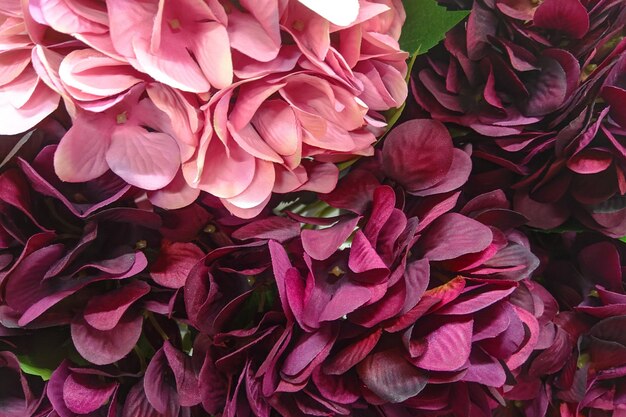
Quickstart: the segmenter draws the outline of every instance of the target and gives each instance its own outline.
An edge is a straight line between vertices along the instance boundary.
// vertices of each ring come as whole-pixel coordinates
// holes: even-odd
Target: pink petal
[[[85,182],[99,177],[109,169],[105,156],[110,142],[110,137],[113,127],[106,118],[91,114],[79,112],[72,126],[61,140],[54,156],[54,167],[57,175],[62,181],[77,182]]]
[[[179,209],[190,205],[197,199],[200,194],[200,190],[189,186],[182,175],[182,171],[179,171],[171,182],[164,187],[158,190],[148,192],[148,197],[151,203],[156,206],[170,210]]]
[[[254,157],[245,151],[235,143],[231,144],[227,152],[223,144],[214,136],[210,141],[205,154],[206,158],[204,162],[205,167],[197,184],[197,187],[217,197],[224,198],[230,198],[242,193],[251,183],[254,177],[256,162]]]
[[[201,93],[208,92],[211,86],[198,66],[189,54],[184,44],[170,43],[162,42],[159,50],[155,53],[151,52],[150,44],[146,40],[134,38],[133,43],[133,49],[137,62],[141,69],[156,80],[175,88],[185,91],[197,93]]]
[[[341,221],[331,227],[318,230],[312,230],[306,229],[301,232],[302,245],[306,253],[314,259],[319,260],[324,260],[330,257],[346,240],[354,230],[361,217],[358,217]]]
[[[267,161],[279,163],[279,164],[283,162],[282,158],[267,144],[250,123],[239,129],[235,129],[231,123],[227,122],[228,129],[236,143],[247,152],[256,157]]]
[[[233,73],[233,67],[230,46],[231,42],[225,28],[221,24],[214,22],[205,22],[202,26],[202,31],[194,35],[193,42],[191,46],[193,53],[199,64],[200,68],[213,87],[220,89],[228,87],[232,83]]]
[[[111,58],[101,53],[91,49],[83,49],[70,52],[63,60],[59,68],[59,76],[64,83],[80,92],[100,98],[116,95],[128,89],[141,81],[137,72],[127,64]]]
[[[39,81],[33,93],[25,104],[16,109],[11,103],[4,102],[0,102],[0,120],[6,121],[10,120],[10,123],[5,122],[0,125],[0,134],[5,135],[10,135],[22,133],[33,127],[51,113],[58,107],[60,96],[48,88],[43,82]]]
[[[265,62],[271,61],[277,56],[280,49],[280,39],[270,36],[259,22],[251,15],[243,13],[234,9],[229,16],[228,32],[232,48],[237,50],[250,57],[258,61]]]
[[[165,187],[173,180],[180,166],[179,148],[174,139],[170,136],[163,133],[149,132],[140,126],[118,126],[113,131],[109,148],[106,151],[106,160],[111,170],[130,184],[148,190],[154,190]]]
[[[18,49],[5,51],[0,53],[0,87],[12,81],[25,70],[30,63],[31,59],[31,53],[30,49]]]
[[[244,219],[251,219],[255,217],[261,213],[271,199],[271,193],[267,198],[258,205],[254,207],[248,208],[241,208],[232,204],[226,199],[222,199],[220,200],[224,206],[233,216]]]
[[[258,206],[270,196],[274,185],[275,176],[274,165],[271,163],[260,159],[256,159],[254,178],[248,187],[239,195],[227,199],[230,204],[243,209],[249,209]]]
[[[292,155],[298,150],[301,139],[301,132],[295,114],[288,104],[279,100],[270,100],[261,105],[252,120],[253,125],[257,130],[264,141],[280,155]]]

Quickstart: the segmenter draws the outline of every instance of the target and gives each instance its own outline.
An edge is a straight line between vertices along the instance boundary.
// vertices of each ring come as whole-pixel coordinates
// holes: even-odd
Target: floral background
[[[2,0],[0,12],[0,417],[283,417],[316,416],[399,417],[626,417],[626,2],[622,0],[168,0]]]

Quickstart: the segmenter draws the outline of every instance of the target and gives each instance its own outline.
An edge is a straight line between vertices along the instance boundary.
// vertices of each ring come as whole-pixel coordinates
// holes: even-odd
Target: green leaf
[[[619,241],[626,242],[626,236],[623,237],[618,239],[621,240]]]
[[[49,380],[54,369],[48,366],[35,363],[34,359],[26,355],[19,355],[18,358],[20,365],[22,371],[27,374],[41,377],[45,381]]]
[[[448,31],[466,17],[470,11],[449,11],[444,7],[440,6],[435,0],[403,0],[404,5],[407,17],[403,27],[400,39],[400,45],[402,49],[414,55],[425,53],[440,42]]]

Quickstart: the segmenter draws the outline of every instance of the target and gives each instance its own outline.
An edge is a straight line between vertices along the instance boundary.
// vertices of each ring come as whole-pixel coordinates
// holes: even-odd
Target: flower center
[[[181,27],[181,23],[180,23],[179,19],[170,19],[172,20],[168,20],[168,25],[169,25],[171,30],[174,31],[180,31]]]
[[[304,28],[304,22],[301,20],[295,20],[292,24],[292,28],[296,30],[297,31],[302,31]]]
[[[116,116],[116,123],[119,124],[125,124],[127,121],[128,120],[127,113],[125,110],[124,112],[120,113]]]

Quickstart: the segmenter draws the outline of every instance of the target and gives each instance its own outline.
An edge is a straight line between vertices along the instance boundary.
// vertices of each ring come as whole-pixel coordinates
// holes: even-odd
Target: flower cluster
[[[552,0],[538,3],[515,1],[484,2],[477,0],[472,5],[466,28],[456,27],[440,46],[417,64],[412,75],[412,86],[416,101],[433,119],[466,128],[463,139],[474,143],[477,168],[476,186],[483,190],[495,186],[515,190],[514,204],[516,209],[528,217],[532,227],[550,229],[559,226],[573,218],[587,227],[614,237],[626,236],[626,219],[623,202],[626,191],[624,180],[624,121],[623,110],[626,61],[621,55],[625,47],[626,5],[622,2]]]
[[[13,62],[1,76],[0,118],[11,121],[0,126],[0,134],[25,133],[57,108],[61,100],[73,123],[62,139],[54,158],[55,171],[62,181],[87,182],[111,171],[127,183],[147,191],[151,203],[172,210],[192,203],[202,190],[221,199],[223,204],[240,217],[254,217],[265,207],[273,192],[285,193],[297,190],[328,192],[336,185],[338,171],[332,163],[358,155],[372,155],[372,145],[385,122],[380,112],[402,105],[406,97],[406,53],[399,50],[398,39],[405,16],[399,1],[352,1],[340,10],[325,2],[292,0],[279,2],[174,0],[130,2],[124,0],[12,1],[0,7],[0,53],[3,61]]]

